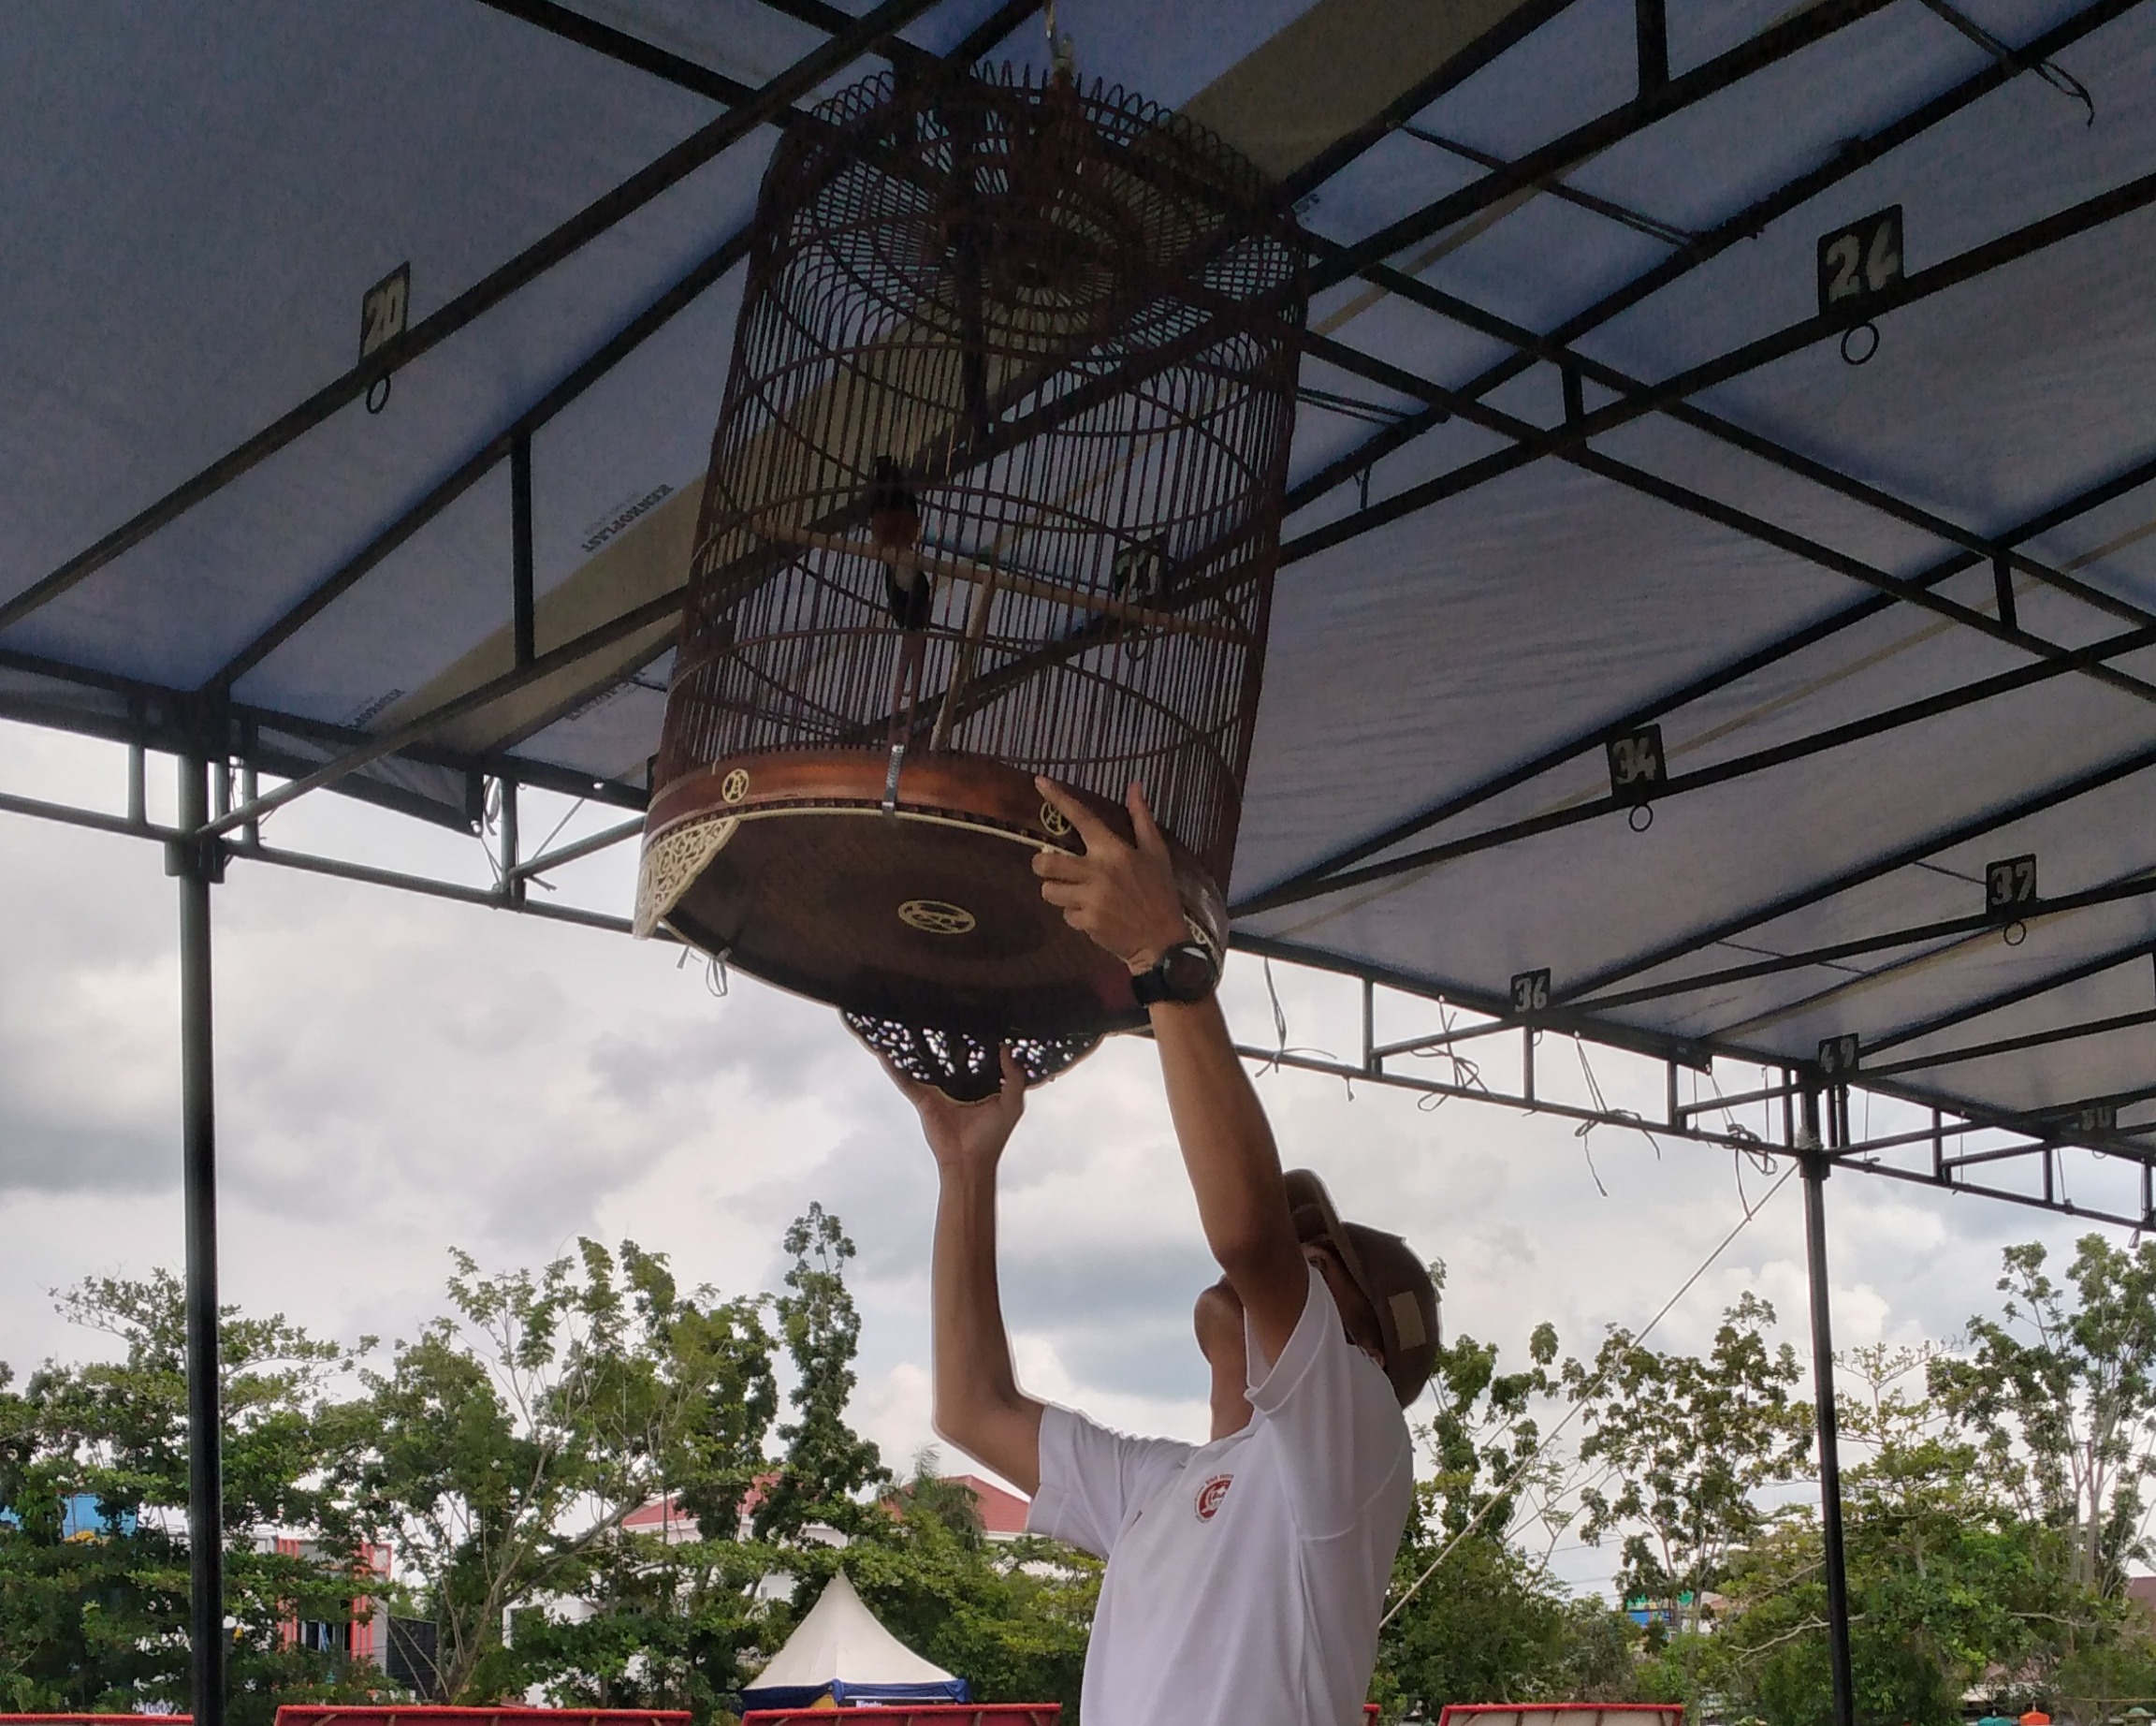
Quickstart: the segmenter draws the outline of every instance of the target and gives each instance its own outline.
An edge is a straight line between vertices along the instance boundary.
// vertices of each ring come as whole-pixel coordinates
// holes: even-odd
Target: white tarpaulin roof
[[[843,1572],[836,1572],[784,1646],[743,1694],[750,1706],[794,1706],[794,1697],[828,1692],[869,1699],[920,1697],[935,1693],[964,1699],[963,1682],[906,1647],[874,1617]]]
[[[2121,0],[1062,0],[1083,71],[1193,111],[1284,179],[1320,245],[1282,570],[1233,895],[1240,939],[1492,1007],[1542,969],[1553,1017],[1655,1050],[1811,1062],[1826,1039],[1856,1036],[1862,1073],[1917,1097],[2014,1114],[2117,1108],[2109,1144],[2152,1118],[2156,838],[2156,7]],[[205,739],[282,773],[394,736],[344,788],[454,823],[483,771],[639,805],[667,678],[671,608],[727,358],[744,223],[788,107],[879,67],[879,31],[815,0],[354,0],[311,7],[23,0],[0,57],[0,712],[173,748]],[[890,0],[884,55],[1044,53],[1025,5]],[[384,412],[366,412],[355,335],[362,291],[408,261],[411,314]],[[526,472],[539,673],[517,683],[512,602],[517,472]],[[1612,790],[1612,750],[1655,724],[1663,761],[1648,828]]]

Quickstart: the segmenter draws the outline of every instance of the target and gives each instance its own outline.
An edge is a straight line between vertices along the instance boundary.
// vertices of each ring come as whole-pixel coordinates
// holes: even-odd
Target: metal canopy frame
[[[2156,614],[2026,551],[2029,542],[2156,481],[2156,454],[2145,454],[1989,535],[1696,404],[1701,392],[2156,204],[2156,173],[2126,181],[1903,278],[1854,312],[1804,318],[1654,381],[1581,354],[1580,340],[2135,8],[2139,0],[2098,0],[1701,230],[1689,232],[1566,183],[1590,159],[1889,8],[1894,0],[1820,0],[1675,77],[1663,0],[1637,0],[1638,87],[1634,96],[1513,160],[1461,145],[1411,124],[1437,98],[1567,13],[1571,0],[1529,0],[1286,178],[1287,196],[1305,198],[1398,131],[1481,169],[1470,183],[1348,242],[1318,241],[1312,290],[1351,282],[1509,350],[1463,386],[1449,387],[1327,335],[1310,335],[1308,356],[1420,406],[1384,409],[1311,389],[1310,401],[1380,427],[1289,490],[1291,516],[1356,483],[1358,506],[1289,540],[1282,562],[1305,560],[1551,457],[1869,589],[1864,595],[1260,888],[1233,908],[1245,919],[1595,820],[1628,807],[1618,795],[1417,844],[1508,792],[1896,607],[1926,610],[2030,662],[1675,778],[1656,788],[1658,804],[2070,677],[2156,702],[2156,686],[2112,663],[2156,645]],[[100,715],[7,694],[0,716],[124,742],[131,752],[127,813],[0,794],[0,811],[159,842],[180,885],[196,1719],[223,1722],[210,890],[239,859],[625,933],[627,918],[532,898],[531,882],[637,835],[638,819],[525,856],[517,826],[520,785],[638,812],[648,788],[512,754],[524,739],[650,661],[615,670],[484,748],[444,746],[442,731],[672,617],[678,586],[539,651],[532,570],[532,438],[734,269],[748,251],[746,229],[727,236],[191,689],[163,685],[0,646],[0,666],[108,698]],[[1851,1070],[1796,1064],[1747,1040],[1748,1024],[1682,1037],[1624,1022],[1623,1007],[1872,954],[1932,955],[2001,929],[1991,914],[1873,930],[1734,966],[1660,975],[1745,932],[2156,767],[2151,744],[1557,985],[1535,1010],[1243,929],[1243,950],[1354,978],[1362,992],[1362,1046],[1353,1060],[1251,1046],[1244,1054],[1275,1066],[1729,1149],[1798,1158],[1804,1180],[1837,1721],[1851,1720],[1822,1182],[1838,1167],[2134,1229],[2156,1226],[2156,1123],[2120,1125],[2117,1109],[2156,1097],[2153,1084],[2018,1112],[1947,1101],[1926,1078],[1961,1063],[2156,1025],[2156,1006],[1930,1047],[1932,1039],[2156,954],[2143,938],[1859,1039]],[[799,100],[864,58],[886,60],[903,77],[980,58],[1033,15],[1039,0],[1007,0],[940,61],[896,36],[938,0],[888,0],[858,18],[819,0],[754,0],[822,35],[809,52],[757,89],[553,0],[478,0],[532,27],[722,106],[723,111],[430,315],[0,606],[0,636],[299,438],[764,126],[806,124]],[[512,494],[511,667],[380,734],[237,700],[237,684],[505,462]],[[1430,237],[1541,193],[1668,245],[1666,256],[1545,332],[1523,328],[1391,262]],[[396,811],[442,820],[440,804],[363,770],[391,758],[463,776],[468,823],[498,786],[502,826],[490,888],[265,844],[260,818],[312,790],[331,785]],[[1915,575],[1899,575],[1591,446],[1594,440],[1653,415],[1940,542],[1945,551]],[[1662,1061],[1667,1103],[1660,1119],[1537,1090],[1537,1048],[1562,1035]],[[1370,502],[1375,469],[1456,419],[1499,435],[1505,446]],[[2126,627],[2076,646],[2019,625],[2014,601],[2026,582]],[[2139,1171],[2134,1209],[2092,1208],[2073,1199],[2066,1175],[2076,1157],[2118,1159]],[[1500,1038],[1518,1043],[1520,1087],[1496,1090],[1461,1066],[1446,1080],[1408,1066]],[[1565,417],[1544,427],[1497,406],[1491,398],[1539,366],[1562,379]],[[1681,1075],[1720,1059],[1764,1066],[1779,1079],[1738,1095],[1681,1101]],[[1852,1139],[1850,1084],[1930,1113],[1928,1128]],[[2032,920],[2147,897],[2156,878],[2146,870],[2018,910]],[[148,753],[180,758],[178,823],[146,819]],[[1377,1039],[1378,990],[1439,1020],[1428,1034]],[[1990,608],[1943,593],[1951,578],[1990,565]],[[1776,1017],[1910,962],[1889,958],[1878,969],[1840,975]],[[1995,1163],[2036,1171],[2033,1192],[1969,1175]],[[1779,1133],[1755,1134],[1731,1110],[1780,1103]]]

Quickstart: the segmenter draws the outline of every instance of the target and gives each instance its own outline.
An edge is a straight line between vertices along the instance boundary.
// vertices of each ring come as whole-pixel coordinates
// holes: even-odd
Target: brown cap
[[[1400,1236],[1340,1219],[1321,1180],[1311,1170],[1300,1169],[1286,1172],[1287,1193],[1300,1241],[1321,1241],[1334,1249],[1353,1283],[1370,1302],[1379,1324],[1385,1358],[1384,1368],[1402,1408],[1408,1406],[1420,1392],[1433,1371],[1441,1340],[1438,1297],[1428,1268]]]

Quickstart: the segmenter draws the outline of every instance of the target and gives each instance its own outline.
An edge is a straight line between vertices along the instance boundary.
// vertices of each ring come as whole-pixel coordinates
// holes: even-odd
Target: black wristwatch
[[[1150,969],[1132,976],[1132,990],[1139,1005],[1147,1007],[1160,1001],[1187,1003],[1203,1000],[1216,987],[1220,971],[1210,946],[1195,939],[1168,947]]]

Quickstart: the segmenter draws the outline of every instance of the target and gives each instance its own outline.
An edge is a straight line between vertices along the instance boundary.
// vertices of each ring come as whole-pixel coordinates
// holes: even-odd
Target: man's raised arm
[[[1215,998],[1190,1002],[1158,1002],[1149,1009],[1174,1127],[1209,1247],[1242,1303],[1267,1358],[1278,1360],[1303,1311],[1311,1274],[1297,1239],[1273,1134]],[[1065,920],[1129,965],[1134,975],[1149,971],[1167,948],[1188,940],[1171,855],[1138,785],[1131,785],[1128,804],[1136,843],[1127,843],[1061,787],[1042,778],[1038,787],[1072,823],[1086,846],[1083,857],[1051,850],[1035,854],[1044,899],[1063,911]]]
[[[1002,1055],[1003,1083],[999,1095],[980,1104],[960,1104],[934,1088],[892,1075],[919,1112],[926,1139],[939,1165],[940,1191],[932,1252],[932,1365],[934,1426],[940,1434],[1030,1497],[1039,1491],[1039,1443],[1042,1405],[1018,1389],[1000,1306],[996,1243],[997,1175],[1000,1155],[1024,1109],[1025,1079],[1006,1049]]]

